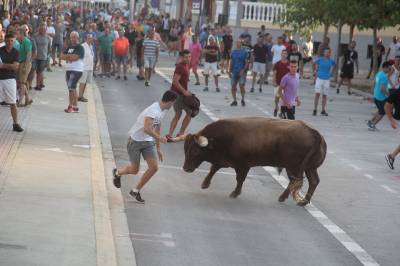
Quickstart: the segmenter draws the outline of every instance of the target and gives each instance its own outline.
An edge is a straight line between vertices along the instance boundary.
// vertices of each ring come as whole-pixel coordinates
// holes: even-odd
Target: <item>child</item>
[[[194,75],[195,75],[196,81],[195,85],[200,85],[199,78],[197,71],[197,69],[201,55],[201,53],[202,49],[200,44],[199,44],[197,36],[193,36],[192,39],[192,44],[190,44],[189,50],[191,54],[191,56],[189,68],[191,68]]]

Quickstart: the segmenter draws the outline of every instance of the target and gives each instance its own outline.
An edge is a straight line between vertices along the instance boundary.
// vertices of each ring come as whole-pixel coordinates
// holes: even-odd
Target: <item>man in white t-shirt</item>
[[[140,162],[140,155],[147,161],[148,168],[142,176],[136,186],[129,192],[128,196],[132,198],[135,202],[144,204],[145,200],[141,198],[140,191],[158,170],[157,156],[161,162],[164,159],[160,149],[160,143],[166,144],[167,139],[160,134],[161,122],[167,112],[173,105],[178,95],[174,91],[170,90],[165,92],[160,102],[156,102],[151,105],[141,112],[136,121],[129,132],[130,137],[128,142],[127,149],[130,160],[130,164],[119,169],[115,168],[113,169],[112,173],[114,177],[113,182],[116,188],[121,188],[121,176],[130,174],[135,175],[139,172]],[[157,149],[157,155],[156,153],[155,146]]]
[[[283,44],[283,37],[279,36],[277,39],[277,44],[274,44],[271,49],[272,55],[273,55],[272,62],[273,65],[281,60],[281,57],[282,51],[286,49],[286,48]]]
[[[386,61],[390,60],[394,60],[397,55],[400,56],[400,43],[398,42],[398,38],[397,36],[393,36],[393,41],[390,45],[386,55]]]
[[[83,66],[83,73],[80,81],[78,99],[78,101],[82,102],[86,102],[88,101],[84,96],[85,89],[87,84],[91,84],[93,81],[93,71],[94,61],[93,40],[93,35],[91,34],[86,34],[86,39],[84,43],[82,43],[82,46],[84,50]]]

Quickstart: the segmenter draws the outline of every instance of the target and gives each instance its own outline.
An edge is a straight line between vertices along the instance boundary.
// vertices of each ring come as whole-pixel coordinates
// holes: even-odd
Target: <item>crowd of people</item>
[[[96,8],[84,9],[62,5],[34,5],[23,4],[10,13],[5,10],[0,28],[0,100],[2,105],[9,105],[13,122],[13,130],[19,132],[24,131],[18,122],[17,107],[22,108],[34,103],[30,91],[45,89],[44,71],[65,66],[69,100],[65,113],[79,113],[78,102],[87,102],[84,89],[97,78],[114,76],[116,80],[129,80],[128,71],[137,72],[136,79],[144,82],[144,86],[149,86],[161,51],[165,51],[171,56],[178,56],[170,92],[164,95],[160,102],[151,106],[141,115],[151,120],[138,121],[133,128],[129,150],[133,165],[114,171],[116,187],[122,174],[137,173],[140,154],[149,159],[150,170],[131,193],[138,201],[142,201],[139,191],[156,171],[157,161],[151,161],[156,157],[151,144],[145,145],[141,142],[155,142],[158,149],[160,142],[172,141],[185,135],[185,131],[195,113],[193,108],[198,108],[188,85],[190,72],[195,76],[195,87],[203,83],[205,92],[210,91],[210,77],[214,82],[215,92],[220,93],[219,77],[226,72],[231,80],[232,107],[238,106],[237,89],[239,85],[241,106],[245,106],[247,76],[252,79],[249,93],[254,93],[257,85],[259,93],[263,92],[263,86],[271,81],[274,88],[274,116],[289,119],[295,119],[295,110],[301,103],[299,96],[300,79],[311,78],[316,89],[312,115],[317,116],[321,94],[322,98],[321,116],[328,116],[327,106],[331,78],[335,70],[339,67],[340,79],[335,93],[340,93],[340,88],[345,81],[348,86],[347,94],[352,94],[351,81],[359,71],[356,41],[351,41],[340,62],[335,62],[332,57],[327,36],[314,52],[313,40],[310,35],[300,45],[285,33],[275,39],[262,26],[254,41],[247,28],[235,39],[229,26],[207,24],[193,30],[191,21],[172,19],[168,14],[158,15],[151,14],[146,6],[134,20],[128,20],[128,13],[120,10],[109,11]],[[397,123],[400,119],[400,79],[400,45],[396,36],[387,51],[378,38],[378,66],[382,61],[382,57],[387,53],[381,69],[375,76],[372,88],[378,111],[368,123],[369,130],[374,130],[384,114],[388,114],[392,127],[397,128]],[[156,130],[166,110],[173,106],[175,111],[168,134],[163,138]],[[394,158],[400,151],[400,146],[385,158],[393,169]],[[186,114],[178,133],[174,138],[174,132],[182,115],[183,110]],[[309,63],[312,75],[306,78],[304,69]],[[199,75],[199,66],[204,80]],[[156,153],[162,157],[159,148]]]

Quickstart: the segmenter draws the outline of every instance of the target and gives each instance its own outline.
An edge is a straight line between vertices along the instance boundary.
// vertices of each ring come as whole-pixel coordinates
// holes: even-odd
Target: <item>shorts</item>
[[[328,96],[328,94],[330,87],[330,80],[325,80],[317,78],[316,80],[315,87],[315,93],[319,93],[323,95]]]
[[[80,79],[80,83],[83,84],[89,84],[93,83],[93,71],[91,70],[84,70]]]
[[[275,88],[274,86],[274,95],[275,97],[280,96],[278,94],[280,86],[276,86]]]
[[[185,105],[183,100],[184,98],[184,96],[180,94],[178,94],[177,98],[174,103],[174,108],[175,112],[182,112],[183,109],[186,113],[191,113],[192,111],[189,107]]]
[[[295,106],[291,106],[293,107],[290,109],[286,107],[288,106],[281,106],[281,108],[282,118],[291,120],[295,120]]]
[[[246,81],[246,73],[242,74],[244,75],[237,74],[233,74],[232,72],[231,80],[231,84],[232,86],[236,86],[239,82],[239,85],[245,85]]]
[[[154,69],[156,61],[156,57],[149,56],[145,56],[144,59],[144,66],[145,68]]]
[[[142,57],[137,57],[137,67],[140,68],[144,67],[144,61]]]
[[[66,83],[67,81],[68,90],[75,90],[77,87],[77,85],[82,75],[82,72],[76,71],[66,71]]]
[[[20,62],[17,74],[18,82],[21,84],[25,84],[27,83],[27,79],[29,74],[31,70],[32,65],[31,62],[25,62]]]
[[[197,72],[198,66],[198,61],[191,61],[190,64],[190,70],[191,68],[193,72]]]
[[[218,76],[218,71],[217,62],[211,62],[213,63],[206,62],[205,61],[204,66],[203,74],[208,76],[209,75]]]
[[[0,80],[0,102],[4,101],[5,102],[9,104],[16,104],[17,98],[17,91],[16,80],[14,79],[6,79],[4,80]]]
[[[57,55],[60,55],[62,51],[63,47],[63,44],[58,44],[53,42],[52,46],[52,50],[54,53],[57,52]]]
[[[135,164],[139,165],[140,163],[140,156],[141,154],[144,159],[145,160],[152,159],[156,159],[155,142],[153,141],[136,141],[130,138],[129,139],[127,145],[127,150],[128,154],[131,164]]]
[[[387,100],[381,101],[374,98],[374,102],[378,110],[379,115],[383,116],[384,114],[385,116],[385,112],[384,108],[386,101]]]
[[[116,54],[115,58],[115,62],[119,65],[122,64],[126,64],[128,60],[128,56],[117,56]]]
[[[105,53],[101,53],[101,55],[100,60],[102,64],[107,64],[111,63],[111,54]]]
[[[312,61],[314,59],[311,57],[303,57],[302,61],[303,59],[303,64],[305,64]]]
[[[231,50],[224,50],[222,54],[222,59],[227,60],[231,59]]]
[[[48,64],[48,60],[41,60],[37,59],[33,62],[32,66],[36,71],[36,72],[40,73],[44,71],[44,70],[47,66]]]
[[[266,70],[266,63],[264,63],[254,62],[253,65],[252,72],[255,73],[264,74]]]

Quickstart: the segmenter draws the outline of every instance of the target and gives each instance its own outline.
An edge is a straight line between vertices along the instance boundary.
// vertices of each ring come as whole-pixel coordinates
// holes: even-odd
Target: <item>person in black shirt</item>
[[[5,37],[5,46],[0,48],[0,101],[4,101],[10,105],[10,110],[13,121],[13,131],[22,132],[23,130],[18,123],[17,108],[16,104],[17,98],[16,73],[18,69],[19,65],[19,55],[17,50],[13,46],[15,38],[12,34],[7,34]]]
[[[230,55],[232,51],[233,42],[233,38],[231,29],[227,27],[225,35],[222,38],[221,46],[222,54],[221,68],[221,72],[224,73],[224,69],[225,69],[228,71],[227,67],[228,68],[230,61]]]
[[[298,62],[298,68],[297,72],[301,72],[300,73],[301,78],[303,75],[303,65],[304,65],[303,61],[303,57],[300,51],[299,50],[297,43],[295,41],[291,41],[290,49],[290,53],[288,54],[288,58],[289,62],[295,61]]]
[[[383,44],[382,45],[382,40],[379,36],[377,39],[377,65],[378,71],[380,67],[382,62],[382,57],[385,53],[385,48]],[[371,56],[370,67],[369,72],[366,78],[367,79],[369,79],[372,73],[373,69],[373,54],[371,54]]]
[[[129,49],[130,57],[129,62],[131,70],[133,67],[133,63],[135,56],[135,50],[136,52],[135,45],[135,41],[137,37],[137,33],[135,29],[133,24],[130,24],[127,31],[125,31],[125,37],[128,39],[129,43]]]
[[[253,74],[252,85],[250,92],[254,92],[254,88],[256,81],[258,73],[260,77],[259,87],[259,91],[262,92],[262,84],[264,83],[264,79],[263,77],[265,73],[266,62],[267,56],[267,47],[268,46],[264,45],[263,39],[264,40],[263,36],[259,36],[257,39],[257,43],[256,44],[253,48],[253,66],[252,70]]]
[[[387,101],[385,104],[385,112],[390,122],[392,128],[394,129],[398,129],[400,125],[400,90],[398,89],[388,97]],[[394,150],[392,153],[386,155],[385,157],[388,164],[391,169],[394,169],[394,161],[396,157],[400,152],[400,145],[398,145]]]
[[[139,72],[137,76],[136,76],[139,81],[144,80],[144,60],[143,49],[144,33],[140,32],[139,32],[135,41],[136,47],[135,52],[136,50],[136,56],[137,66],[139,70]]]
[[[357,51],[355,51],[356,44],[355,40],[350,43],[349,49],[344,53],[340,77],[341,78],[338,85],[337,90],[337,94],[341,93],[340,92],[340,87],[343,83],[344,80],[346,80],[348,84],[348,95],[351,95],[351,81],[354,77],[354,63],[356,66],[357,72],[357,74],[359,70],[358,67],[358,55]]]

